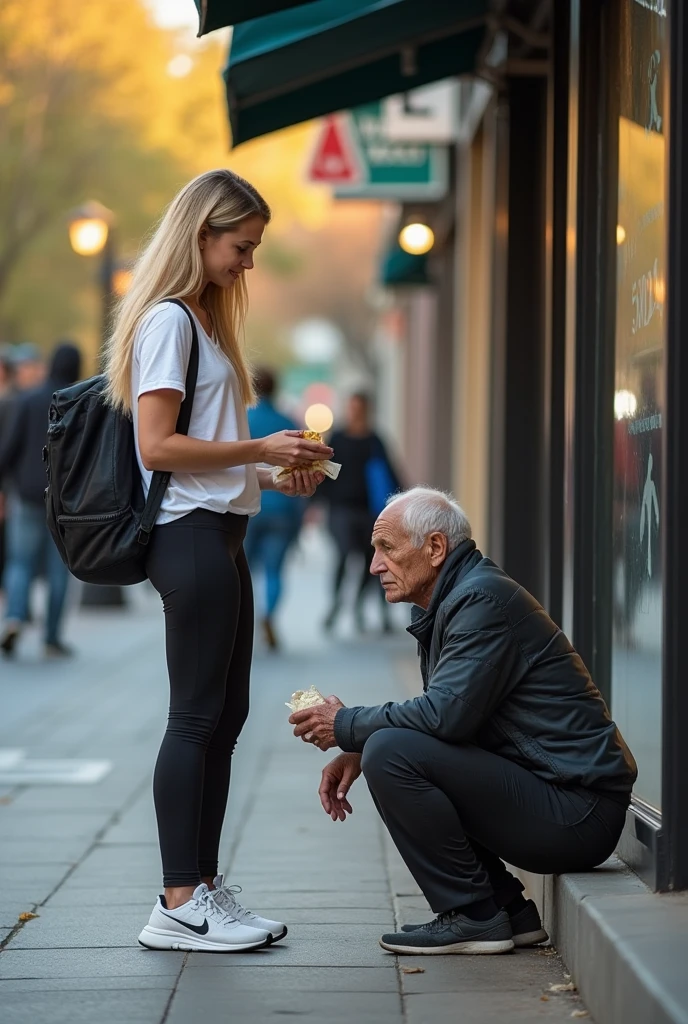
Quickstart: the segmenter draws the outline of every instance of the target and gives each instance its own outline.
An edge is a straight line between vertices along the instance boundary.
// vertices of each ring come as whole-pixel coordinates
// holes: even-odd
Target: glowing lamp
[[[308,407],[304,417],[306,425],[309,430],[324,434],[332,427],[334,419],[332,410],[326,405],[322,403],[317,403]]]
[[[435,238],[433,231],[428,225],[421,223],[412,223],[405,226],[401,231],[398,239],[400,247],[406,252],[413,255],[423,255],[431,250],[434,244]]]

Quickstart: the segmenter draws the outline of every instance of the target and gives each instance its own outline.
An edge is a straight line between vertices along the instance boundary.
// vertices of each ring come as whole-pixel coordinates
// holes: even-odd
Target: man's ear
[[[428,542],[430,549],[430,560],[432,565],[436,568],[442,565],[448,554],[448,542],[446,536],[441,533],[437,532],[429,535]]]

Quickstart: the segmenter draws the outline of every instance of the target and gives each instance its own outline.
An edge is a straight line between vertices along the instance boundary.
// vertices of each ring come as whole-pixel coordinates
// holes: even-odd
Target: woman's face
[[[260,215],[252,215],[241,222],[236,228],[218,235],[202,230],[199,239],[206,283],[211,282],[222,288],[231,288],[244,272],[253,268],[253,253],[261,241],[266,223]]]

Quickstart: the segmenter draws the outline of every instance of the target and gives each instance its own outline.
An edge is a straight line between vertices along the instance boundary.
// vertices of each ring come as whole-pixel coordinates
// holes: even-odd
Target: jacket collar
[[[413,607],[411,625],[406,629],[423,647],[427,647],[432,637],[437,612],[442,603],[460,581],[482,558],[482,554],[477,550],[475,542],[471,539],[463,542],[447,557],[436,582],[428,608]]]

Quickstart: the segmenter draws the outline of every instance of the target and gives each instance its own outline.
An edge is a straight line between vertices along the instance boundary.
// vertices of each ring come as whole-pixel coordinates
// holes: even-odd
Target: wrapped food
[[[299,690],[293,693],[291,701],[285,704],[293,713],[299,711],[318,705],[326,703],[325,699],[315,686],[311,686],[306,690]]]
[[[276,483],[288,476],[296,469],[308,469],[314,472],[323,472],[329,479],[336,480],[341,469],[341,465],[328,460],[306,463],[293,467],[275,467],[272,474],[273,480]],[[305,430],[301,432],[302,439],[323,443],[322,435],[318,432],[314,431]]]

